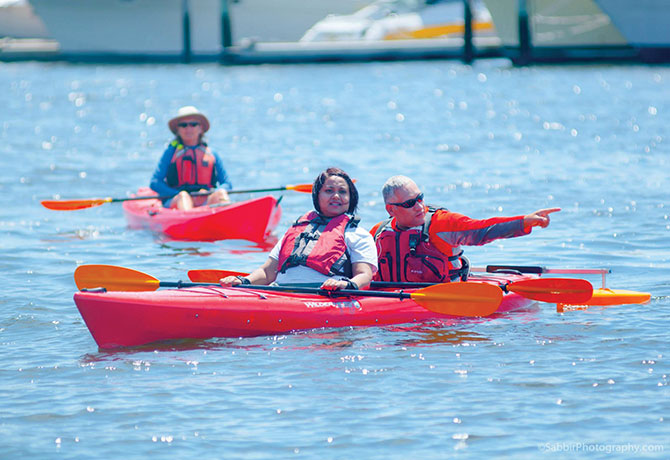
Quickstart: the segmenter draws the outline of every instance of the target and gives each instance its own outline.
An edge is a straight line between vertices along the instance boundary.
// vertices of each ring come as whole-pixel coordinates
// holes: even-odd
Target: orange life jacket
[[[352,276],[352,265],[345,241],[344,234],[346,229],[357,227],[360,218],[349,214],[344,214],[331,218],[324,217],[312,210],[300,218],[286,232],[280,249],[278,263],[279,271],[283,273],[289,268],[301,265],[309,267],[327,276]]]
[[[216,185],[215,158],[208,146],[201,144],[195,147],[191,147],[187,148],[176,140],[170,144],[176,148],[167,175],[167,182],[169,186],[186,190],[198,190],[202,188],[208,189]]]
[[[392,226],[393,219],[389,219],[380,224],[374,235],[378,254],[378,271],[375,276],[375,280],[382,281],[405,282],[429,282],[436,283],[453,281],[467,277],[468,269],[467,259],[461,257],[463,252],[459,247],[448,249],[447,253],[436,248],[429,240],[429,230],[432,217],[437,209],[429,208],[422,227],[399,231]]]

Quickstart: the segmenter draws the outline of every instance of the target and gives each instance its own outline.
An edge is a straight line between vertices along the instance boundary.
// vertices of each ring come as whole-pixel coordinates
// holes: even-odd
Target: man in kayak
[[[152,177],[150,187],[161,196],[174,195],[163,203],[165,207],[187,210],[197,206],[229,202],[227,191],[232,188],[221,160],[219,156],[209,148],[203,137],[210,127],[209,120],[196,107],[186,106],[179,109],[177,115],[168,122],[169,129],[177,136],[166,148]],[[212,191],[208,196],[191,196],[188,192],[207,192]],[[222,188],[216,189],[217,185],[222,185]]]
[[[354,215],[358,202],[358,191],[347,173],[337,168],[329,168],[317,177],[313,185],[312,194],[314,210],[302,216],[287,231],[270,253],[268,258],[262,266],[245,276],[230,276],[219,280],[223,286],[246,284],[266,285],[275,282],[281,285],[294,284],[315,284],[326,290],[365,288],[369,285],[377,268],[377,254],[371,234],[358,225],[359,218]]]
[[[371,231],[376,243],[379,260],[376,279],[383,281],[439,283],[466,279],[469,271],[468,262],[459,246],[466,245],[482,245],[501,238],[510,238],[529,234],[534,226],[547,227],[550,222],[549,214],[560,211],[560,208],[541,209],[525,216],[500,217],[478,220],[441,208],[428,207],[424,203],[424,195],[414,181],[407,177],[398,175],[388,179],[382,189],[385,206],[390,218],[374,226]]]

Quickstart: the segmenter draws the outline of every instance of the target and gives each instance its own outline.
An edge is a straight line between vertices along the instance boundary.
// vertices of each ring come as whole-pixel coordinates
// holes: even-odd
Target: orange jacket
[[[377,278],[385,281],[426,282],[441,282],[453,280],[463,275],[462,245],[482,245],[501,238],[508,238],[520,236],[530,233],[530,228],[524,228],[523,221],[524,216],[506,217],[497,217],[479,220],[444,209],[429,208],[423,226],[419,228],[399,230],[394,218],[377,224],[370,230],[377,244],[379,267]]]

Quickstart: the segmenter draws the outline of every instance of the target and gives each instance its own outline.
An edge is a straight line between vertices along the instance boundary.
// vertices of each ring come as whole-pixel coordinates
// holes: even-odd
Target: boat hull
[[[188,2],[177,0],[31,0],[32,5],[52,38],[58,41],[61,55],[70,58],[108,61],[133,59],[138,60],[181,60],[188,51],[192,59],[203,60],[219,59],[223,50],[222,24],[225,4],[232,27],[228,30],[234,44],[246,39],[258,41],[297,41],[310,26],[329,13],[348,13],[363,6],[366,0],[320,0],[316,3],[293,0],[246,0],[242,1],[200,0]],[[187,31],[184,22],[190,24]]]
[[[211,286],[171,289],[146,292],[113,292],[81,291],[74,294],[74,301],[98,346],[104,349],[126,346],[137,346],[158,341],[181,339],[204,339],[216,337],[248,337],[289,333],[293,331],[326,328],[380,326],[457,318],[427,310],[409,299],[366,297],[327,297],[316,295]],[[502,303],[496,313],[520,309],[533,302],[515,293],[504,294]],[[478,280],[496,284],[511,280],[528,279],[528,276],[509,275],[504,277],[494,276]]]
[[[175,240],[210,241],[229,239],[242,239],[257,242],[263,241],[278,224],[281,216],[281,209],[277,200],[272,195],[217,207],[201,206],[188,211],[165,208],[159,200],[152,199],[123,202],[123,209],[130,228],[148,229],[162,233]],[[156,195],[149,188],[139,189],[137,196],[151,196]]]
[[[582,46],[622,46],[628,43],[606,14],[591,0],[585,0],[557,2],[553,0],[534,0],[527,2],[527,11],[529,18],[532,46],[556,48]],[[504,46],[513,47],[519,46],[519,0],[484,0],[493,20],[497,32]]]
[[[640,49],[645,60],[651,62],[667,62],[670,58],[670,33],[668,27],[670,20],[670,4],[665,0],[638,0],[634,3],[626,0],[594,0],[605,13],[611,18],[612,22],[621,32],[629,45]]]

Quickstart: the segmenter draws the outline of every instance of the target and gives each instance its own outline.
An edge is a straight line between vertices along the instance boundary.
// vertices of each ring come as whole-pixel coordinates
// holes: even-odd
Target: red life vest
[[[392,227],[392,219],[388,219],[379,226],[374,236],[378,254],[378,271],[374,279],[381,281],[406,282],[427,282],[436,283],[453,281],[466,278],[468,271],[467,259],[461,256],[463,251],[458,247],[452,248],[449,254],[445,254],[429,242],[429,230],[432,217],[437,208],[429,208],[422,227],[399,231]]]
[[[286,231],[279,253],[278,266],[280,272],[284,273],[288,268],[301,265],[309,267],[327,276],[352,276],[352,265],[347,249],[344,236],[345,230],[350,227],[356,227],[360,219],[349,214],[344,214],[331,218],[324,217],[312,210],[300,218]]]
[[[216,159],[207,145],[201,144],[193,148],[185,148],[182,144],[175,140],[171,144],[175,149],[169,169],[168,168],[167,181],[168,185],[174,188],[179,188],[187,190],[198,190],[202,188],[210,188],[216,185],[215,163]]]

